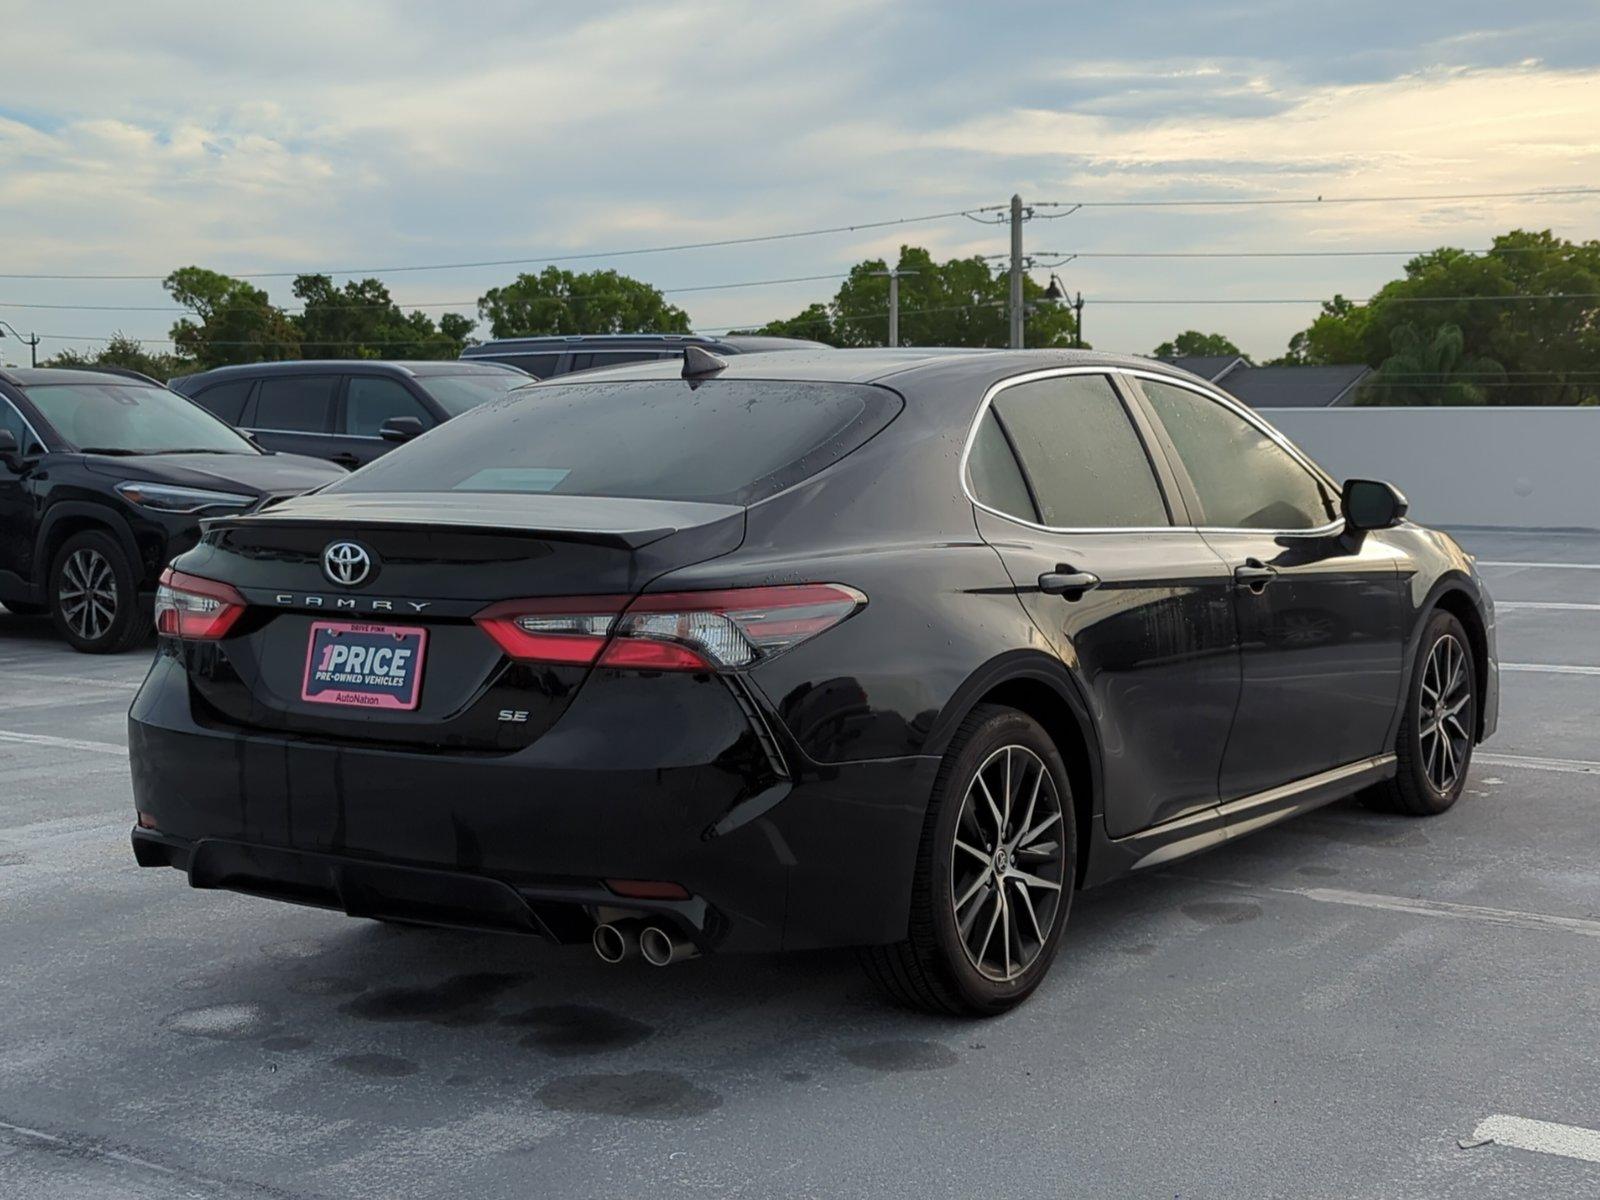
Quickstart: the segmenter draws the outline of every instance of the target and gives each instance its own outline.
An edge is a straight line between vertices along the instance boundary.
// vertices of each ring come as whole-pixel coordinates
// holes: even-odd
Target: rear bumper
[[[773,779],[736,704],[721,729],[699,709],[693,727],[668,731],[586,727],[582,694],[553,728],[526,750],[501,756],[417,753],[207,727],[194,719],[182,667],[160,656],[129,715],[135,806],[155,824],[132,835],[139,864],[180,868],[197,888],[223,888],[371,916],[540,934],[564,941],[585,939],[601,909],[660,915],[708,951],[752,951],[891,942],[905,936],[915,854],[938,760],[915,757],[793,769],[790,779]],[[684,887],[688,900],[645,901],[616,894],[605,880],[667,881]],[[651,714],[669,725],[676,712]]]

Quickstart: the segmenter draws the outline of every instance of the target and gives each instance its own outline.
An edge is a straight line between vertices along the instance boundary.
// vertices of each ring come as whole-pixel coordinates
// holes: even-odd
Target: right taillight
[[[155,626],[159,634],[195,640],[214,640],[222,638],[245,611],[246,603],[236,589],[224,583],[190,575],[167,568],[160,577],[154,605]]]
[[[628,603],[624,597],[558,598],[503,602],[483,611],[475,619],[508,655],[520,661],[574,665],[598,665],[622,669],[696,671],[745,667],[814,636],[846,619],[867,602],[863,593],[840,584],[805,584],[643,595]]]

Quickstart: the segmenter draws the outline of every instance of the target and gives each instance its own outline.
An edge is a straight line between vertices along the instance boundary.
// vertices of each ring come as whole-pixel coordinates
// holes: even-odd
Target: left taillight
[[[222,638],[245,611],[246,601],[231,585],[194,576],[168,568],[160,578],[154,606],[155,623],[158,634],[194,640],[216,640]]]
[[[474,618],[511,658],[526,662],[649,670],[699,671],[742,668],[813,637],[849,617],[867,602],[863,593],[840,584],[807,584],[644,595],[629,601],[626,597],[550,598],[499,603]]]

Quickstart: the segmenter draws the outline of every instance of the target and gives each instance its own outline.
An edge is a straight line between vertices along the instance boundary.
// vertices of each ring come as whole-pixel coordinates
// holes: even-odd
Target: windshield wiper
[[[118,447],[78,447],[78,453],[110,456],[137,456],[151,453],[151,451]]]
[[[212,447],[197,447],[195,448],[181,448],[153,450],[144,453],[165,455],[176,454],[244,454],[249,452],[241,450],[229,450]]]

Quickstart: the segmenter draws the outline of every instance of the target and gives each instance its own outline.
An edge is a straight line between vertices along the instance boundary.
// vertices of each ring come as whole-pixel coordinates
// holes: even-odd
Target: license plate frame
[[[318,620],[311,623],[307,637],[307,652],[300,699],[305,702],[366,711],[409,712],[418,708],[429,632],[422,626],[355,621]],[[359,671],[338,670],[348,664],[348,657],[335,654],[340,638],[355,639],[342,644],[351,651],[366,650],[356,662]],[[403,670],[396,683],[390,683],[395,655],[385,659],[378,655],[381,650],[406,651]],[[383,670],[365,671],[367,665],[381,666]],[[326,649],[319,667],[319,650]]]

